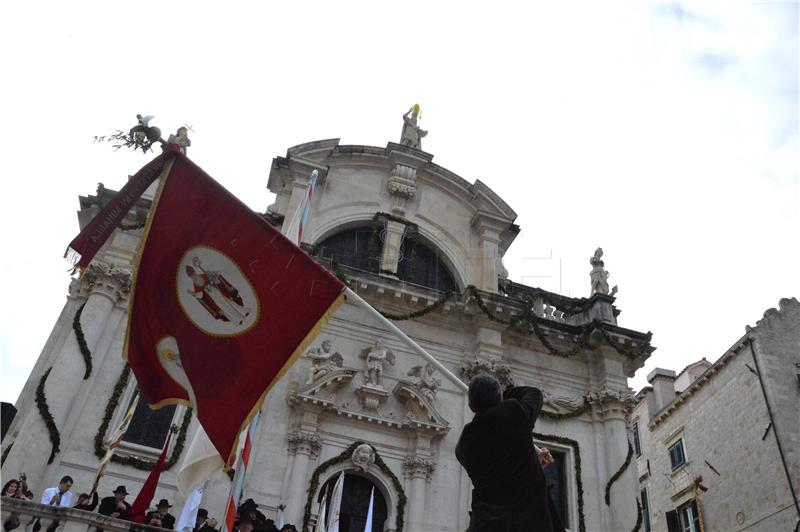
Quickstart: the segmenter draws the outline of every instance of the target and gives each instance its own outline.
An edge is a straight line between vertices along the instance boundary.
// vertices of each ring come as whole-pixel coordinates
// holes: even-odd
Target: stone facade
[[[757,530],[770,531],[794,529],[799,515],[789,486],[790,478],[796,493],[800,477],[797,462],[798,406],[800,402],[800,380],[797,368],[800,361],[800,306],[796,299],[783,299],[779,311],[772,309],[713,365],[704,360],[691,365],[676,378],[674,372],[656,368],[648,378],[652,386],[639,392],[633,418],[642,454],[635,459],[640,486],[646,492],[651,530],[668,531],[667,513],[698,499],[705,531]],[[684,463],[678,466],[669,452],[682,445]],[[708,491],[694,490],[694,482],[699,475]],[[773,422],[767,408],[764,390],[769,398]],[[786,468],[781,458],[780,450],[785,451]],[[758,375],[759,370],[764,383],[763,390]]]
[[[399,314],[422,310],[445,296],[440,290],[403,280],[400,265],[411,226],[421,247],[435,254],[453,278],[454,290],[434,312],[399,323],[404,331],[455,373],[466,377],[480,370],[495,373],[503,382],[539,386],[548,393],[546,409],[557,416],[541,417],[536,426],[540,444],[551,448],[562,460],[566,519],[570,530],[631,530],[636,522],[636,482],[634,468],[627,468],[610,489],[610,505],[603,500],[608,481],[626,460],[630,392],[626,382],[652,352],[649,335],[618,326],[613,295],[597,293],[588,299],[569,298],[504,280],[500,259],[518,233],[514,211],[480,180],[472,183],[433,163],[430,154],[389,142],[386,148],[341,145],[334,139],[299,145],[273,160],[268,185],[277,198],[264,217],[278,225],[289,226],[315,168],[319,176],[303,245],[325,265],[348,279],[349,286],[379,310]],[[373,462],[347,457],[320,471],[320,487],[342,471],[369,479],[387,503],[385,530],[396,530],[398,503],[404,494],[404,531],[463,531],[467,526],[471,484],[453,455],[461,427],[471,419],[465,395],[437,372],[428,373],[423,360],[351,302],[344,304],[310,347],[317,349],[326,341],[339,358],[326,366],[323,358],[304,357],[275,384],[264,405],[244,491],[272,518],[279,504],[286,505],[287,522],[302,524],[310,479],[316,470],[359,440],[374,448]],[[98,432],[110,398],[124,366],[120,357],[126,326],[126,281],[141,230],[118,230],[96,258],[103,266],[72,283],[65,307],[17,403],[19,412],[4,443],[14,442],[2,467],[6,476],[25,470],[36,490],[53,485],[62,474],[72,474],[79,489],[87,489],[98,462],[94,441],[109,436]],[[381,264],[373,269],[343,265],[327,259],[319,244],[345,230],[376,231],[373,243]],[[51,442],[33,398],[44,371],[53,366],[44,390],[63,443],[52,464],[46,464]],[[99,488],[103,496],[120,483],[136,494],[147,471],[112,462]],[[202,506],[221,519],[231,482],[222,473],[207,486]],[[380,380],[367,380],[368,352],[379,338],[393,355],[394,364],[384,363]],[[72,327],[75,314],[85,302],[81,322],[92,357],[93,372],[84,380],[85,364]],[[81,198],[80,225],[90,220],[113,193],[101,188],[95,196]],[[183,499],[176,487],[178,464],[162,475],[157,495],[181,505]],[[136,390],[133,378],[125,388],[108,426],[112,428]],[[159,450],[125,442],[120,453],[153,459]],[[129,217],[131,226],[144,219],[150,203],[143,199]],[[527,317],[527,326],[512,327],[499,320]],[[198,423],[192,418],[186,434],[189,442]],[[179,425],[185,409],[178,407],[172,421]]]

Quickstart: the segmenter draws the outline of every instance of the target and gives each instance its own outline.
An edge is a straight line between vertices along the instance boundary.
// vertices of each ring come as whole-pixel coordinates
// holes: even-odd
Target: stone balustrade
[[[30,532],[34,525],[35,519],[39,519],[42,532],[46,532],[54,521],[59,522],[56,532],[86,532],[100,530],[104,532],[163,532],[165,529],[126,521],[78,509],[45,505],[32,501],[4,497],[0,498],[0,516],[5,529],[5,525],[9,519],[15,518],[19,520],[19,526],[13,530],[17,532]]]

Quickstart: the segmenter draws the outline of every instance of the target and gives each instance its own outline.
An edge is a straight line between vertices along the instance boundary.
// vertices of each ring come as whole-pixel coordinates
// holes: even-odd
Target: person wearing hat
[[[166,529],[173,530],[175,523],[175,517],[169,513],[169,508],[173,507],[169,503],[167,499],[161,499],[156,506],[156,510],[146,513],[145,522],[150,525]]]
[[[258,531],[266,529],[266,516],[258,510],[258,506],[252,498],[248,498],[244,503],[239,506],[238,511],[239,516],[246,517],[251,521],[254,529]]]
[[[98,513],[120,519],[127,520],[131,505],[124,500],[128,493],[124,485],[119,485],[113,492],[113,496],[106,497],[101,500],[100,505],[98,509]]]
[[[237,521],[234,527],[236,532],[253,532],[254,528],[254,524],[252,520],[246,516],[241,516]]]
[[[197,513],[196,524],[192,532],[218,532],[217,528],[216,530],[217,523],[216,519],[211,518],[210,520],[208,517],[208,512],[205,508],[200,508]]]

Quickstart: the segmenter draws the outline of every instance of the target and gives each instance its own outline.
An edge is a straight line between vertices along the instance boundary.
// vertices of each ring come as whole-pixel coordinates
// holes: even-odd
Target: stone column
[[[81,325],[86,343],[90,351],[94,350],[104,332],[109,317],[117,301],[128,294],[131,273],[108,266],[91,265],[82,278],[81,293],[87,297],[81,316]],[[82,386],[89,381],[84,381],[86,365],[74,332],[70,332],[69,337],[55,358],[44,388],[47,405],[59,432],[64,431],[65,423]],[[52,447],[49,432],[35,403],[27,413],[4,466],[6,470],[27,472],[29,485],[40,487]],[[61,441],[61,449],[66,448],[66,442]],[[53,463],[58,463],[59,454]]]
[[[403,470],[405,478],[410,480],[411,490],[410,488],[409,504],[407,508],[408,522],[408,532],[421,532],[424,528],[424,518],[426,514],[425,508],[427,483],[430,482],[432,474],[435,468],[435,463],[429,459],[415,455],[405,457],[403,464]]]
[[[309,470],[312,461],[317,459],[321,446],[318,434],[301,431],[290,433],[288,438],[289,452],[295,454],[291,481],[289,487],[288,496],[285,503],[286,505],[287,523],[302,523],[306,501],[308,485],[310,478]]]
[[[473,252],[472,263],[478,268],[477,287],[483,290],[498,293],[498,277],[501,272],[499,267],[501,263],[500,259],[500,234],[509,223],[505,220],[479,210],[472,218],[471,223],[479,237],[479,248]]]

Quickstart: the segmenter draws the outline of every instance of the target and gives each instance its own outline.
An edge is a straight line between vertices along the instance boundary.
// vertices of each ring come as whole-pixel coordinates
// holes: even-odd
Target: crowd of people
[[[95,488],[89,493],[80,493],[75,501],[75,496],[71,489],[74,483],[70,476],[63,476],[57,486],[43,490],[39,503],[47,505],[66,507],[92,512],[96,509],[99,514],[123,520],[132,520],[131,505],[125,500],[129,493],[124,485],[117,486],[110,496],[100,499]],[[233,532],[297,532],[297,528],[290,524],[285,524],[279,529],[273,520],[268,518],[258,510],[258,505],[250,497],[238,507]],[[145,524],[169,530],[175,530],[176,518],[170,512],[171,505],[167,499],[161,499],[155,506],[155,510],[147,512],[144,520]],[[34,500],[34,495],[27,486],[26,476],[22,474],[19,479],[11,479],[3,485],[1,496],[26,500]],[[219,532],[217,519],[209,518],[207,509],[199,508],[193,532]],[[12,514],[3,524],[3,532],[9,532],[22,526],[19,515]],[[28,523],[24,523],[25,530],[30,525],[30,532],[39,532],[42,526],[38,519],[34,518]],[[59,521],[54,521],[46,527],[46,532],[54,532],[59,526]]]

